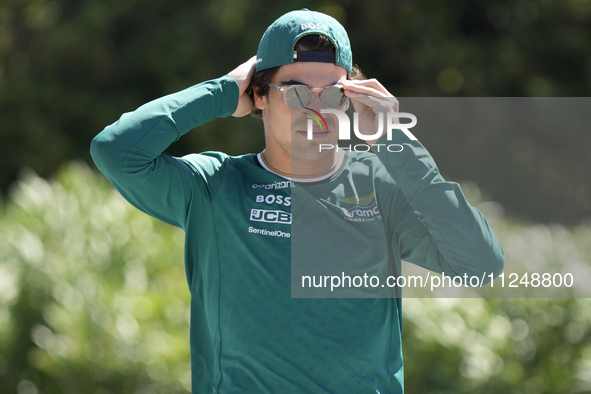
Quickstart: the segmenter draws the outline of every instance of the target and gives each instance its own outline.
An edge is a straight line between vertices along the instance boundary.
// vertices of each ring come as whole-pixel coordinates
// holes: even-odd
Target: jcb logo
[[[291,224],[291,213],[283,211],[277,210],[271,210],[251,209],[250,220],[253,221],[263,222],[270,223],[276,223]]]

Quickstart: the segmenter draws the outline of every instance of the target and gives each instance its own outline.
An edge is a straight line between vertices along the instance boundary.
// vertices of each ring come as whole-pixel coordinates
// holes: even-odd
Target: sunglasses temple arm
[[[298,99],[300,106],[300,108],[304,108],[306,106],[303,103],[301,98],[297,90],[298,89],[294,89],[296,95]]]

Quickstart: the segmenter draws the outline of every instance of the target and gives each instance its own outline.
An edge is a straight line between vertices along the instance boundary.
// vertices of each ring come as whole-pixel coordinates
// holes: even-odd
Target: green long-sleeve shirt
[[[168,146],[190,130],[213,119],[232,115],[238,103],[238,86],[231,77],[226,76],[150,102],[104,129],[92,142],[91,151],[97,166],[129,202],[144,212],[185,230],[185,267],[191,295],[191,349],[192,387],[194,393],[403,393],[403,367],[401,345],[402,319],[401,301],[390,288],[352,287],[332,291],[328,288],[302,287],[302,276],[332,275],[352,278],[365,273],[385,281],[386,275],[400,275],[401,259],[449,275],[501,273],[505,257],[496,236],[480,212],[468,204],[457,184],[444,181],[425,147],[395,129],[392,143],[403,145],[402,152],[349,153],[335,177],[311,184],[297,184],[265,169],[253,154],[231,157],[215,151],[175,158],[163,153]]]

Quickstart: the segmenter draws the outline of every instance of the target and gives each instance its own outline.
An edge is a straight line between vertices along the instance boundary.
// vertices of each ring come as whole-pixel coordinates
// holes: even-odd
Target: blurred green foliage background
[[[189,293],[184,274],[183,257],[184,232],[148,217],[128,204],[101,175],[78,161],[64,167],[55,180],[49,182],[30,171],[24,172],[0,214],[0,392],[21,394],[50,393],[182,393],[190,390],[189,337],[188,331]],[[591,304],[588,299],[423,299],[405,298],[403,302],[405,321],[403,340],[407,393],[520,393],[524,394],[591,393]],[[581,263],[591,261],[591,224],[587,223],[568,229],[557,224],[525,227],[504,217],[494,203],[484,201],[473,184],[465,188],[469,201],[486,214],[505,249],[510,271],[522,266],[529,253],[542,248],[546,253],[532,253],[542,268],[566,261]]]
[[[188,296],[183,265],[183,234],[132,209],[93,168],[89,154],[90,140],[104,127],[149,100],[224,74],[254,54],[260,37],[268,25],[284,12],[305,7],[326,12],[342,22],[350,34],[355,61],[368,77],[376,78],[404,103],[404,97],[577,97],[588,104],[591,80],[591,0],[447,0],[283,1],[225,0],[212,1],[148,0],[4,0],[0,5],[0,186],[4,202],[0,202],[0,393],[180,393],[189,391]],[[407,393],[591,393],[591,303],[586,299],[406,299],[404,341]],[[495,139],[480,137],[445,139],[434,128],[416,136],[429,148],[447,179],[467,181],[470,201],[483,210],[506,248],[508,268],[521,267],[527,258],[550,264],[591,264],[591,132],[565,129],[532,129],[500,131]],[[259,151],[263,146],[262,123],[252,118],[216,120],[181,138],[168,152],[177,155],[206,150],[221,150],[231,154]],[[488,147],[482,157],[464,157],[475,145]]]
[[[306,7],[326,12],[342,22],[351,37],[354,60],[368,76],[379,79],[396,97],[479,96],[512,97],[552,96],[579,97],[584,101],[591,91],[591,0],[451,0],[279,1],[229,0],[207,1],[165,0],[4,0],[0,5],[0,187],[5,191],[23,165],[30,167],[44,177],[54,173],[66,160],[81,159],[90,163],[88,144],[92,137],[123,114],[150,100],[224,74],[253,55],[268,24],[286,11]],[[442,139],[436,128],[417,136],[427,146],[449,179],[474,181],[513,216],[533,221],[575,223],[591,216],[591,155],[591,132],[556,128],[508,130],[495,134],[495,139],[479,138]],[[233,154],[257,151],[263,146],[262,125],[254,119],[229,119],[204,125],[199,132],[191,133],[172,146],[170,153],[177,155],[206,150],[220,150]],[[461,152],[470,152],[475,145],[488,146],[491,153],[466,160]]]

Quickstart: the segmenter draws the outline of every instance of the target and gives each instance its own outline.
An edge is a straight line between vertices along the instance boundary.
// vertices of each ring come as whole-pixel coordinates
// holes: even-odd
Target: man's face
[[[319,144],[335,144],[338,138],[338,128],[336,124],[336,117],[323,115],[328,125],[328,130],[322,130],[314,120],[314,133],[312,141],[307,139],[307,128],[309,116],[303,113],[311,111],[304,109],[291,109],[284,101],[283,92],[270,87],[268,96],[257,96],[254,103],[263,113],[263,120],[265,129],[266,149],[275,155],[293,161],[313,161],[320,160],[328,154],[334,154],[333,150],[319,150]],[[297,84],[305,85],[311,88],[321,88],[346,80],[347,76],[346,70],[341,67],[329,63],[309,62],[302,62],[281,66],[270,83],[280,87]],[[319,97],[320,91],[315,91],[316,96],[307,107],[319,112],[324,106]]]

